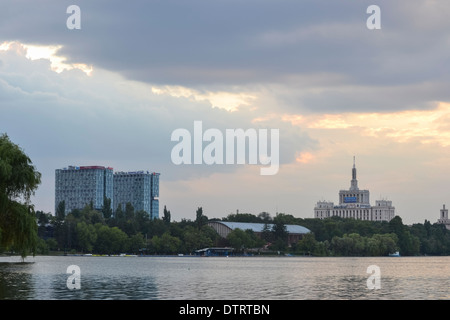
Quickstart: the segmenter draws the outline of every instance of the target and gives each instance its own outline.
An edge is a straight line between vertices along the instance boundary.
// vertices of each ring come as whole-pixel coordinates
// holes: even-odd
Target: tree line
[[[436,223],[432,224],[426,220],[423,224],[417,223],[410,226],[404,224],[400,216],[396,216],[390,221],[370,221],[347,218],[333,217],[325,219],[304,219],[287,216],[289,221],[305,226],[313,232],[307,235],[292,248],[298,253],[322,256],[383,256],[398,251],[403,256],[426,255],[450,255],[450,230],[446,229],[444,225]]]
[[[202,247],[212,246],[218,236],[211,228],[207,227],[202,212],[202,208],[198,208],[196,221],[184,220],[177,222],[170,222],[170,212],[165,207],[163,219],[151,219],[148,213],[144,211],[135,211],[131,203],[127,203],[123,211],[119,206],[114,215],[109,214],[109,210],[100,211],[93,209],[92,204],[85,206],[82,210],[77,209],[73,210],[68,214],[64,215],[64,201],[58,205],[55,216],[41,211],[36,212],[38,226],[38,234],[40,238],[38,248],[43,254],[51,251],[108,254],[128,253],[133,254],[165,254],[186,253]]]
[[[92,204],[86,205],[82,210],[76,209],[66,215],[63,200],[58,206],[55,215],[36,210],[36,218],[38,226],[38,253],[45,254],[54,251],[69,253],[80,253],[115,254],[123,253],[148,255],[157,254],[192,254],[196,250],[209,247],[220,246],[232,246],[239,253],[244,253],[247,249],[264,246],[268,241],[273,242],[272,249],[281,250],[286,249],[287,233],[283,224],[276,221],[273,228],[267,228],[261,237],[249,230],[233,230],[226,239],[221,238],[214,229],[206,225],[210,220],[203,212],[203,208],[199,207],[196,211],[194,220],[186,219],[179,221],[171,221],[171,213],[165,206],[162,219],[151,219],[148,213],[144,211],[135,211],[131,203],[127,203],[123,211],[120,206],[112,216],[109,209],[100,211],[93,208]],[[274,222],[270,217],[266,222]]]
[[[397,251],[403,256],[420,255],[450,255],[450,231],[440,224],[431,224],[428,220],[423,224],[416,224],[409,226],[403,224],[401,217],[397,216],[389,222],[367,221],[334,217],[328,219],[296,218],[289,214],[278,213],[274,218],[266,212],[255,215],[249,213],[231,214],[221,219],[208,219],[201,207],[197,209],[194,220],[186,219],[179,221],[171,221],[171,213],[165,206],[162,219],[151,219],[145,211],[136,211],[129,202],[123,211],[119,208],[114,215],[95,210],[89,205],[80,210],[74,210],[65,216],[59,209],[55,216],[40,211],[36,212],[39,239],[38,246],[40,254],[55,251],[107,254],[129,253],[134,254],[191,254],[196,250],[208,247],[221,246],[229,246],[234,248],[236,253],[247,253],[260,254],[268,251],[288,253],[299,255],[326,256],[384,256]],[[228,221],[261,223],[266,224],[263,232],[258,235],[250,230],[234,229],[226,238],[222,238],[206,223],[217,220]],[[286,224],[302,225],[312,231],[288,248]],[[53,228],[47,228],[50,223]]]
[[[280,226],[288,224],[301,225],[312,231],[304,236],[301,240],[290,247],[288,251],[295,254],[321,256],[384,256],[397,251],[403,256],[424,255],[450,255],[450,230],[446,229],[444,225],[436,223],[432,224],[428,219],[423,223],[416,223],[409,226],[404,224],[400,216],[396,216],[390,221],[374,221],[360,220],[349,218],[333,217],[325,219],[309,218],[297,218],[289,214],[280,213],[274,218]],[[221,220],[241,222],[256,222],[263,223],[271,219],[268,213],[264,212],[257,216],[250,214],[232,214]]]

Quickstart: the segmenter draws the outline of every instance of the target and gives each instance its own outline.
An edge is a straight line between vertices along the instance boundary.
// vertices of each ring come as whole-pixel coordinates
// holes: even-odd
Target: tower
[[[444,204],[442,209],[440,211],[441,215],[440,213],[440,219],[447,220],[448,218],[448,209],[445,208],[445,204]]]
[[[450,230],[450,219],[448,217],[448,209],[445,208],[445,204],[444,204],[442,209],[440,209],[440,218],[438,219],[438,223],[443,224],[444,224],[446,228]]]
[[[353,160],[352,177],[350,190],[352,191],[356,191],[360,189],[358,187],[357,174],[355,164],[355,157],[354,155]]]
[[[353,158],[352,176],[350,188],[347,190],[340,190],[339,195],[339,204],[341,205],[354,204],[358,206],[364,205],[369,206],[369,190],[360,190],[358,186],[357,173],[355,161],[355,155]]]

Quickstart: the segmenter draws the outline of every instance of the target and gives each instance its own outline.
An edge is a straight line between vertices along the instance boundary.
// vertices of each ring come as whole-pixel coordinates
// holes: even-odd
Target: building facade
[[[222,238],[226,238],[230,232],[236,229],[247,230],[252,230],[256,235],[260,236],[263,232],[266,226],[271,231],[273,227],[273,224],[255,223],[234,222],[222,221],[208,221],[208,226],[212,227]],[[285,225],[288,235],[287,244],[290,245],[297,242],[306,234],[311,232],[308,228],[298,225]]]
[[[153,220],[159,218],[159,173],[139,171],[135,172],[122,172],[114,173],[112,167],[94,166],[68,166],[70,167],[55,170],[55,211],[61,201],[65,201],[65,212],[66,214],[75,209],[81,209],[92,203],[94,209],[101,210],[104,206],[104,199],[107,198],[111,200],[111,209],[116,210],[119,205],[125,210],[126,203],[130,202],[136,211],[142,210],[147,212]]]
[[[370,194],[369,190],[359,190],[358,185],[357,174],[354,160],[352,171],[352,178],[350,188],[347,190],[339,190],[339,204],[335,205],[333,202],[325,201],[318,201],[314,209],[314,217],[320,219],[329,218],[333,216],[338,216],[344,218],[351,218],[363,220],[378,221],[390,221],[395,215],[395,208],[390,200],[377,200],[374,207],[370,203]]]
[[[440,209],[440,216],[438,220],[439,225],[440,224],[444,224],[446,228],[450,230],[450,220],[448,216],[448,209],[445,208],[445,204],[444,204],[442,209]]]
[[[113,200],[113,168],[100,166],[70,166],[66,168],[55,170],[55,211],[61,201],[65,201],[65,213],[69,213],[74,209],[81,209],[92,202],[94,209],[99,210],[103,208],[105,197]]]
[[[118,172],[114,174],[114,199],[115,209],[119,206],[121,206],[122,210],[125,210],[126,203],[130,202],[136,211],[140,211],[142,210],[148,213],[153,220],[159,218],[159,173],[151,172],[138,171],[136,172]]]

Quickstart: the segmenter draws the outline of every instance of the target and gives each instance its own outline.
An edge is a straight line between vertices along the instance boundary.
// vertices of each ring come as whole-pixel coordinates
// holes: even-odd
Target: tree
[[[199,229],[208,222],[208,217],[204,215],[203,216],[203,212],[202,207],[199,207],[196,211],[196,221],[195,221],[197,225],[198,229]]]
[[[187,252],[191,252],[195,250],[203,248],[210,247],[214,244],[214,240],[211,237],[209,232],[212,228],[206,226],[200,229],[190,226],[186,226],[185,231],[183,234],[184,245]]]
[[[103,204],[102,212],[104,219],[109,220],[112,216],[113,214],[111,206],[111,199],[104,196],[104,206]]]
[[[287,246],[288,234],[284,221],[285,221],[285,216],[283,215],[276,215],[278,216],[274,218],[274,223],[272,227],[272,231],[274,242],[271,247],[272,249],[279,250],[285,250]]]
[[[59,202],[57,207],[56,210],[55,215],[57,220],[63,221],[65,217],[65,200],[63,200]]]
[[[30,202],[31,197],[34,193],[41,181],[41,175],[34,167],[30,159],[19,146],[11,142],[7,134],[0,135],[0,236],[0,246],[6,249],[12,249],[21,254],[23,259],[31,252],[35,254],[38,240],[37,233],[37,224],[35,218],[34,206]]]
[[[140,210],[135,213],[135,219],[137,233],[139,233],[144,234],[145,232],[147,223],[150,221],[150,216],[147,212],[143,210]]]
[[[154,245],[156,250],[156,252],[168,254],[173,254],[178,252],[180,248],[181,242],[182,241],[178,238],[170,235],[169,232],[165,232],[160,238],[156,236],[152,239],[152,245]]]
[[[125,213],[124,215],[123,209],[121,204],[118,204],[118,206],[115,212],[115,218],[117,221],[121,220],[125,218]]]
[[[130,252],[135,253],[139,253],[146,245],[145,240],[142,234],[140,233],[134,234],[136,235],[131,236],[129,240],[130,246],[129,245]]]
[[[130,201],[126,203],[125,214],[125,218],[128,220],[133,220],[135,215],[134,208]]]
[[[94,247],[95,252],[110,254],[123,252],[127,251],[129,244],[127,235],[123,231],[116,227],[111,228],[105,225],[100,224],[96,224],[95,227],[96,227],[97,237]]]
[[[225,219],[224,217],[223,221],[244,222],[249,222],[258,223],[262,222],[261,218],[258,217],[250,213],[238,213],[234,214],[229,214]]]
[[[166,224],[170,224],[171,216],[170,211],[167,210],[166,206],[164,206],[164,214],[162,219]]]
[[[316,241],[314,233],[310,232],[310,233],[305,234],[302,239],[297,242],[296,247],[296,251],[305,255],[309,255],[314,254],[314,252],[316,248],[318,242]]]
[[[90,252],[93,250],[93,247],[97,239],[97,234],[95,228],[93,224],[88,224],[85,222],[78,222],[75,228],[78,247],[81,251]]]
[[[269,224],[266,222],[265,221],[261,235],[261,237],[265,242],[270,243],[274,241],[274,237],[270,227],[269,228]]]
[[[262,221],[267,222],[272,220],[271,215],[270,217],[270,213],[266,212],[262,212],[258,214],[258,218]]]
[[[265,241],[259,238],[251,229],[243,230],[237,228],[228,233],[227,239],[232,247],[236,249],[236,251],[245,251],[245,249],[256,248],[262,247],[264,245]]]
[[[408,227],[403,225],[401,217],[397,216],[390,220],[389,224],[389,228],[391,232],[396,234],[398,238],[398,242],[399,250],[401,255],[414,255],[419,254],[420,250],[420,242],[417,236],[412,235]]]

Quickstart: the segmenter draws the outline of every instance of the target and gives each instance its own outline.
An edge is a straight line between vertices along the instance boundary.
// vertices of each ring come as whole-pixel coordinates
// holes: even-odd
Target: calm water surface
[[[423,299],[431,300],[450,299],[450,257],[406,257],[350,258],[274,257],[107,257],[60,256],[27,257],[24,264],[19,257],[0,257],[0,299],[87,299],[91,300],[108,299],[126,300],[147,299],[167,300],[178,299],[203,299],[208,300],[227,299],[234,300],[271,299],[275,300],[312,299]],[[67,289],[67,280],[71,274],[65,273],[69,265],[76,265],[80,267],[81,275],[80,282],[81,288],[77,290]],[[380,267],[380,289],[370,291],[367,287],[367,281],[371,274],[366,271],[371,264]]]

